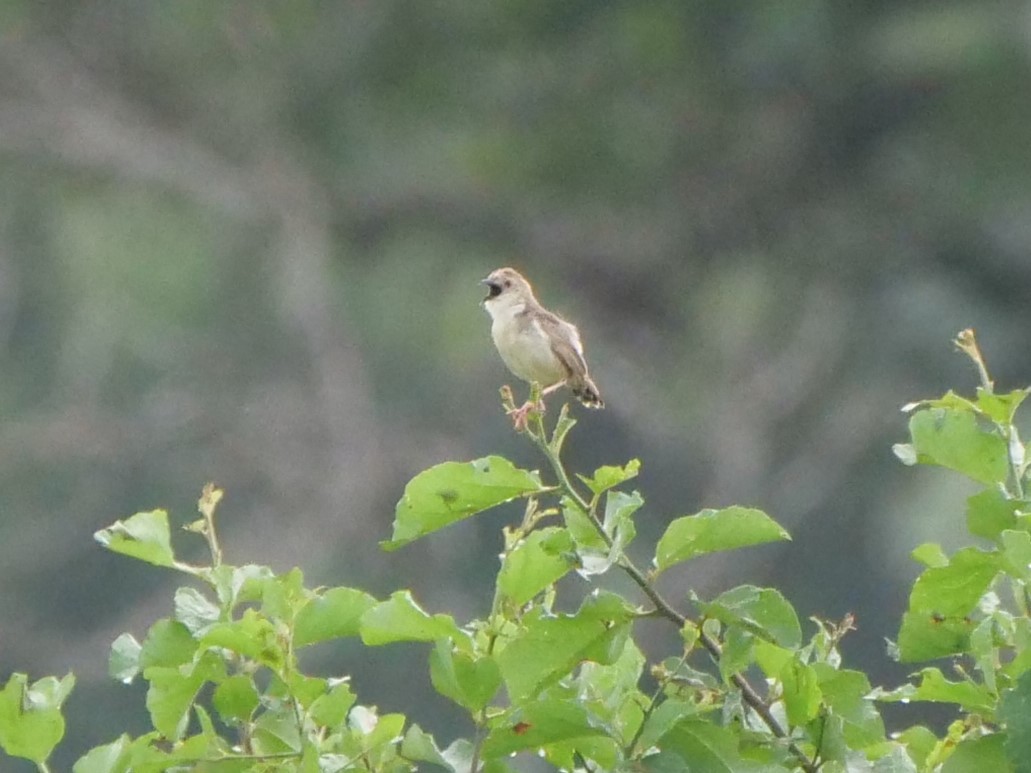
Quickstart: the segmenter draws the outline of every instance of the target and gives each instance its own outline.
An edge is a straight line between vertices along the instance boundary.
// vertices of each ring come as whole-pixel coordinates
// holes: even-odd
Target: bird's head
[[[488,293],[482,304],[493,314],[497,310],[514,307],[535,300],[532,288],[528,281],[515,269],[506,267],[497,269],[481,282],[488,287]]]

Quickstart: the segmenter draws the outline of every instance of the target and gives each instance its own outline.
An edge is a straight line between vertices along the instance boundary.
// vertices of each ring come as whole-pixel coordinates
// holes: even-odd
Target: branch
[[[546,441],[546,433],[541,412],[531,412],[527,432],[532,441],[546,457],[556,477],[559,487],[587,516],[607,546],[611,548],[612,542],[597,514],[596,509],[575,489],[560,459],[561,447],[566,435],[576,421],[568,417],[568,405],[563,405],[550,442]],[[644,573],[632,561],[629,557],[624,554],[620,556],[619,565],[655,606],[656,612],[681,628],[689,621],[688,617],[674,608],[659,592]],[[773,735],[780,739],[788,739],[788,734],[773,715],[768,705],[746,678],[740,674],[734,674],[730,680],[740,692],[743,700],[759,717]],[[699,640],[714,662],[718,664],[722,656],[722,650],[718,641],[707,634],[699,627]],[[818,767],[794,741],[788,741],[788,747],[806,773],[817,773]]]

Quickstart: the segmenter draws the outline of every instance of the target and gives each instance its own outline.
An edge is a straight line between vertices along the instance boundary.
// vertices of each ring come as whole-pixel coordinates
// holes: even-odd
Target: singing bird
[[[543,307],[537,299],[529,282],[516,270],[507,267],[497,269],[481,282],[488,287],[488,294],[482,304],[492,317],[491,334],[498,352],[510,371],[520,379],[543,386],[541,396],[548,395],[565,384],[582,403],[589,408],[603,408],[604,404],[599,391],[589,374],[579,333],[576,327]],[[513,412],[516,429],[525,428],[528,411],[544,407],[528,402]]]

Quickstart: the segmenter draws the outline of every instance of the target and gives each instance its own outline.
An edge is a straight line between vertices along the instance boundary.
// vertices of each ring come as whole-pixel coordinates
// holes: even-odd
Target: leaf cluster
[[[983,486],[967,503],[967,527],[984,544],[948,554],[937,544],[920,545],[912,555],[925,567],[914,586],[892,653],[905,663],[948,659],[950,667],[926,665],[904,687],[874,689],[863,671],[844,667],[838,645],[854,624],[851,615],[836,623],[813,619],[805,632],[794,607],[778,590],[745,583],[706,599],[691,591],[668,600],[660,586],[663,572],[700,556],[786,540],[788,533],[759,509],[733,506],[673,518],[640,567],[627,549],[641,550],[634,521],[646,502],[630,485],[641,468],[637,460],[570,477],[561,450],[574,422],[564,407],[549,432],[540,413],[532,412],[524,433],[544,457],[551,480],[497,456],[437,465],[412,478],[398,504],[386,550],[395,550],[514,499],[524,503],[521,521],[506,528],[489,614],[465,621],[423,609],[409,589],[378,599],[358,587],[306,588],[300,569],[277,575],[266,567],[224,563],[214,518],[222,493],[210,485],[200,498],[200,518],[184,528],[206,539],[212,560],[199,566],[176,558],[168,515],[161,510],[137,514],[96,533],[106,549],[183,574],[190,582],[175,592],[173,616],[156,621],[141,640],[126,632],[111,646],[110,673],[120,681],[144,680],[151,731],[93,748],[76,762],[74,773],[180,770],[279,771],[396,771],[437,768],[455,772],[512,770],[513,755],[537,754],[559,769],[600,771],[928,771],[1026,771],[1031,754],[1031,512],[1024,494],[1030,462],[1014,420],[1028,390],[996,394],[971,332],[956,341],[978,366],[983,382],[971,400],[954,394],[909,405],[911,441],[895,448],[902,461],[948,468]],[[297,660],[304,647],[351,637],[370,647],[403,642],[424,642],[432,687],[468,714],[468,734],[444,747],[403,714],[382,714],[356,696],[347,677],[306,675]],[[75,683],[72,675],[33,682],[16,673],[0,693],[0,745],[7,754],[33,760],[41,770],[64,732],[61,705]],[[925,701],[954,705],[958,716],[942,738],[922,725],[888,734],[877,703]],[[661,619],[678,633],[674,649],[649,660],[638,643],[640,620]],[[637,592],[617,594],[601,578],[611,573],[629,577]],[[585,584],[558,583],[570,573],[584,578]]]

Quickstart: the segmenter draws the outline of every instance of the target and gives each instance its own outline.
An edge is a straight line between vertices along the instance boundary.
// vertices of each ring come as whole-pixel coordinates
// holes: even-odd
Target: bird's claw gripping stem
[[[516,407],[512,389],[507,385],[502,386],[500,390],[503,406],[506,410],[506,414],[512,417],[514,429],[519,432],[527,431],[530,415],[535,412],[541,414],[545,412],[546,408],[541,396],[540,388],[535,383],[531,387],[530,399],[520,406]]]

